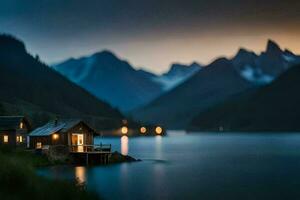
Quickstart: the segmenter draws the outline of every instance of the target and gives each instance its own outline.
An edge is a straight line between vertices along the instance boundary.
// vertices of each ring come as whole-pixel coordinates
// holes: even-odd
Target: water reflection
[[[158,159],[161,159],[162,157],[161,153],[162,151],[162,136],[158,135],[156,136],[155,137],[155,152]]]
[[[95,166],[84,169],[80,168],[77,169],[76,177],[82,177],[81,181],[86,180],[88,190],[95,191],[106,199],[120,199],[124,200],[141,199],[146,200],[171,199],[245,199],[245,192],[251,194],[250,199],[267,200],[284,199],[284,194],[290,195],[292,199],[298,199],[299,194],[300,166],[299,160],[300,154],[299,148],[300,140],[300,134],[289,135],[285,134],[267,134],[263,135],[255,134],[228,134],[224,135],[210,134],[191,134],[175,137],[166,136],[130,138],[130,155],[143,160],[142,162],[127,163],[105,166]],[[73,180],[75,175],[74,167],[64,167],[54,167],[43,169],[39,175]],[[121,142],[128,150],[129,138],[97,138],[98,143],[110,143],[121,152]],[[153,159],[158,162],[147,162],[146,159]],[[262,190],[262,185],[266,186]]]
[[[126,136],[122,136],[121,139],[121,154],[124,155],[128,155],[129,146],[128,143],[128,137]]]
[[[80,185],[81,184],[82,184],[86,182],[86,168],[81,166],[77,167],[75,167],[75,175],[76,179]]]

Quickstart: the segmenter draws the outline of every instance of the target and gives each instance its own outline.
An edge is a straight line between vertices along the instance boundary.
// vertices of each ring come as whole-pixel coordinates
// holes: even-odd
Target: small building
[[[51,146],[55,146],[59,145],[68,146],[71,152],[84,152],[89,151],[89,148],[93,148],[94,141],[94,134],[97,132],[82,120],[66,119],[61,119],[59,120],[54,120],[49,122],[43,126],[36,129],[29,134],[29,144],[30,148],[35,149],[40,149],[45,148]]]
[[[0,144],[3,145],[7,145],[15,147],[19,146],[26,147],[28,133],[31,131],[31,125],[27,119],[23,116],[0,116]]]

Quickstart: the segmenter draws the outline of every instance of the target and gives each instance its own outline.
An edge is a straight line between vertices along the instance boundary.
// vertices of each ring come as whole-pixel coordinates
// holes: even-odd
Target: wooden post
[[[88,153],[86,153],[86,163],[87,167],[89,164],[89,160]]]

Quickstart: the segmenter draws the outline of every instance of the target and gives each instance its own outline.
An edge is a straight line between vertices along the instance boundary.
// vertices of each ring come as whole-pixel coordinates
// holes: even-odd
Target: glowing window
[[[20,124],[20,129],[23,129],[24,127],[24,123],[22,121]]]
[[[8,135],[4,135],[3,141],[5,142],[3,143],[8,143]]]
[[[20,142],[20,137],[18,136],[16,136],[16,141],[19,142]]]
[[[23,141],[23,137],[21,136],[19,136],[19,142],[22,143]]]
[[[41,142],[37,142],[36,144],[36,148],[39,149],[43,148],[42,147],[42,143]]]

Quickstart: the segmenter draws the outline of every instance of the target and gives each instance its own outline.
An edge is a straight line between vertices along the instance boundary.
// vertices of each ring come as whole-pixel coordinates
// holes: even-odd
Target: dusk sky
[[[48,63],[54,63],[72,57],[87,55],[106,49],[113,51],[120,57],[126,59],[137,68],[141,67],[159,73],[167,70],[170,64],[174,62],[189,63],[195,61],[206,64],[219,56],[231,56],[235,54],[239,47],[245,47],[259,52],[265,49],[266,43],[269,38],[275,40],[284,48],[288,48],[296,53],[300,54],[300,1],[290,0],[274,0],[270,1],[254,0],[177,0],[154,0],[148,1],[134,0],[0,0],[0,32],[10,33],[25,41],[28,51],[34,54],[39,54],[42,60]]]

